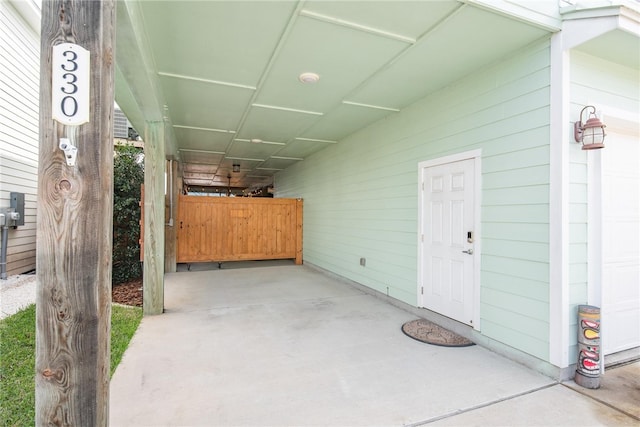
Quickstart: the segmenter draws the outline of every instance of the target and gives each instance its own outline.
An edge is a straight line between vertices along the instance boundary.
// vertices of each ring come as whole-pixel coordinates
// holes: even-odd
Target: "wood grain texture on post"
[[[36,331],[36,425],[108,426],[111,295],[113,168],[113,134],[112,127],[114,91],[115,1],[50,0],[42,3],[40,107],[39,178],[38,185]],[[84,66],[88,80],[88,96],[76,96]],[[88,121],[73,122],[73,116],[88,107]],[[67,42],[71,46],[54,59],[53,47]],[[88,50],[88,63],[80,62],[79,55]],[[55,108],[59,111],[57,120],[52,119]],[[69,117],[68,123],[59,119],[60,115]],[[55,62],[60,69],[52,70]],[[51,95],[58,90],[57,98]]]
[[[164,203],[165,139],[165,122],[157,121],[146,121],[145,126],[144,139],[145,143],[144,176],[144,249],[143,282],[143,313],[147,315],[162,314],[164,309],[164,255],[165,247],[164,243],[165,215]]]

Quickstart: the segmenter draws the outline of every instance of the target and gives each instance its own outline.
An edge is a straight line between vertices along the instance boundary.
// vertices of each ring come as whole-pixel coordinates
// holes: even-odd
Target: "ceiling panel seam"
[[[374,105],[361,103],[343,100],[342,103],[348,105],[361,107],[389,111],[398,112],[401,110],[400,109],[388,107]]]
[[[249,101],[237,125],[237,132],[240,133],[246,121],[250,111],[258,96],[279,54],[287,40],[296,22],[304,4],[304,0],[300,0],[293,11],[285,28],[280,36],[279,40],[270,57],[262,73],[250,100]],[[226,147],[225,151],[229,151],[233,143],[233,139]]]
[[[311,142],[315,142],[328,143],[335,144],[339,141],[332,140],[316,139],[312,138],[296,137],[295,140],[302,141]]]
[[[194,81],[223,86],[254,90],[254,92],[257,88],[253,86],[236,83],[214,80],[185,75],[163,72],[159,71],[158,75],[166,77],[181,79],[186,80]]]
[[[286,145],[286,144],[282,142],[268,141],[262,141],[259,143],[263,144],[272,145]],[[241,142],[249,142],[253,143],[251,140],[247,139],[235,138],[234,141]]]
[[[221,155],[222,156],[226,154],[225,152],[213,151],[209,150],[191,149],[181,149],[178,151],[182,152],[199,153],[204,154],[208,154]],[[185,163],[194,163],[193,161],[189,161]]]
[[[257,162],[263,162],[267,159],[248,158],[240,157],[226,156],[225,154],[225,159],[236,160],[254,161]]]
[[[303,158],[296,157],[278,156],[273,155],[269,157],[272,159],[288,160],[292,160],[301,161],[305,159]]]
[[[344,99],[354,98],[359,91],[370,81],[384,71],[385,71],[401,58],[407,54],[423,42],[429,38],[427,37],[437,29],[452,19],[466,6],[461,3],[447,15],[438,21],[422,33],[418,38],[415,43],[405,48],[361,83],[352,90]]]
[[[301,9],[299,15],[326,23],[339,26],[373,35],[382,37],[396,41],[400,41],[411,45],[417,41],[414,38],[359,24],[355,22],[345,20],[327,15],[321,14],[305,9]],[[253,104],[254,107],[272,108],[278,110],[297,112],[310,114],[323,115],[324,113],[293,109],[275,106],[269,106],[261,104]],[[353,103],[346,101],[345,103],[360,107],[397,112],[401,110],[389,107],[357,103]],[[312,123],[306,129],[313,127],[317,123]],[[331,141],[332,144],[338,141]],[[323,140],[318,142],[328,142]],[[275,154],[282,150],[278,150]],[[256,92],[256,97],[259,95]],[[261,91],[259,87],[258,92]]]
[[[321,14],[306,9],[300,10],[300,15],[320,21],[353,29],[376,35],[410,44],[416,43],[415,39],[410,37],[367,26],[353,22],[330,16]]]
[[[220,129],[211,128],[197,127],[193,126],[181,125],[173,125],[174,128],[176,128],[194,130],[198,130],[210,132],[225,133],[235,134],[236,132],[237,131]]]
[[[253,103],[252,106],[254,107],[284,111],[304,114],[321,116],[324,115],[324,114],[325,113],[312,111],[296,109],[284,107],[269,105]]]
[[[427,29],[412,43],[407,46],[396,55],[383,65],[354,88],[340,103],[360,107],[369,108],[395,112],[398,112],[402,109],[393,107],[381,106],[376,106],[347,100],[353,97],[370,81],[375,77],[390,67],[402,57],[410,52],[414,48],[427,39],[430,34],[460,13],[460,11],[467,6],[460,2],[455,9],[454,9],[444,17],[436,22]],[[303,134],[315,125],[315,122],[302,131]],[[306,13],[306,16],[312,18],[312,16],[308,16],[310,12],[301,10],[300,14]],[[315,17],[320,16],[326,16],[311,12]],[[366,27],[359,24],[353,23],[355,26]],[[305,140],[300,138],[294,138],[297,140]],[[337,19],[338,21],[349,22],[341,20]],[[278,150],[275,154],[283,150]],[[329,111],[334,110],[331,107]]]

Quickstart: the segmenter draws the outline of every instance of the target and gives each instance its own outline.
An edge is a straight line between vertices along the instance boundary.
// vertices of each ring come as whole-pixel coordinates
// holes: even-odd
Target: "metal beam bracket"
[[[59,148],[64,151],[67,165],[70,166],[75,166],[78,148],[71,144],[68,138],[60,138]]]

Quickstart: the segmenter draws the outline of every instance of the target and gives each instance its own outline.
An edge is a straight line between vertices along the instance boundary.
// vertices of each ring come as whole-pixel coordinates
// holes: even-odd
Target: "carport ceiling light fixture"
[[[298,78],[300,82],[307,84],[308,83],[315,83],[319,81],[320,77],[318,74],[310,72],[306,72],[301,74],[300,74]]]
[[[249,140],[251,141],[250,142],[255,144],[259,144],[263,142],[263,140],[258,138],[253,138]]]

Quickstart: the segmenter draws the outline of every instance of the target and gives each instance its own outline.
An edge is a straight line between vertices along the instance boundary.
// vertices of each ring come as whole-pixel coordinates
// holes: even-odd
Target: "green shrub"
[[[115,147],[114,166],[114,192],[113,215],[113,236],[112,283],[117,284],[140,278],[142,274],[139,243],[140,235],[140,190],[144,180],[144,168],[142,160],[143,150],[132,146],[119,145]]]

